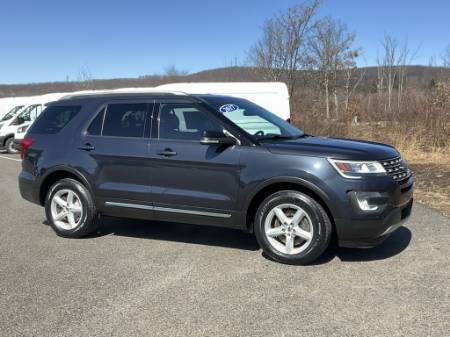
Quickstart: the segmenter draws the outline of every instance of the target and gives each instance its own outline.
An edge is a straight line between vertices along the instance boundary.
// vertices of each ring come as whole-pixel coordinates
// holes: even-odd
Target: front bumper
[[[410,177],[406,182],[400,185],[393,181],[390,189],[381,192],[386,200],[379,212],[371,213],[366,213],[360,210],[351,200],[348,206],[349,210],[345,218],[338,219],[334,219],[337,233],[339,246],[355,248],[367,248],[375,246],[381,243],[388,237],[398,228],[404,224],[411,214],[413,203],[413,190],[414,186],[413,177]]]
[[[4,136],[0,136],[0,150],[5,150],[5,145],[6,137]]]

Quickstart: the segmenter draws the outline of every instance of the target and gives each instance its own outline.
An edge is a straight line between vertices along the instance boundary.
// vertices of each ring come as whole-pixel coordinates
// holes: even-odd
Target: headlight
[[[337,171],[340,175],[346,178],[358,179],[367,174],[386,174],[386,170],[384,168],[382,164],[376,161],[352,161],[332,159],[329,158],[328,160],[331,164]]]

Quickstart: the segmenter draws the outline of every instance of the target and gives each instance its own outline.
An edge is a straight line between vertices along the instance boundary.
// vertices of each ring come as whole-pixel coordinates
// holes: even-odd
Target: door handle
[[[96,148],[92,145],[88,143],[83,146],[78,147],[78,149],[86,151],[91,151],[95,149]]]
[[[177,152],[176,152],[171,149],[168,148],[162,151],[158,152],[158,155],[162,156],[169,157],[177,155]]]

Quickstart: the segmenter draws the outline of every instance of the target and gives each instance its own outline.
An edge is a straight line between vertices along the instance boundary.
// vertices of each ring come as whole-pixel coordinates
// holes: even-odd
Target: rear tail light
[[[21,159],[23,159],[26,151],[33,143],[33,140],[30,138],[24,138],[20,143],[19,148]]]

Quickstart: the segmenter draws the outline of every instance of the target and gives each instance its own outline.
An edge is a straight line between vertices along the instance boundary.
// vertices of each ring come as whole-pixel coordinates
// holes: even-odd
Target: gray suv
[[[23,159],[19,182],[22,197],[45,207],[47,220],[58,235],[71,238],[83,237],[95,231],[101,216],[114,216],[237,228],[254,234],[266,255],[276,261],[292,264],[309,264],[322,254],[334,236],[342,247],[371,247],[381,242],[409,217],[413,202],[413,178],[404,161],[393,147],[378,143],[310,136],[266,110],[244,99],[213,95],[191,95],[171,93],[102,93],[104,94],[70,96],[49,104],[30,129],[19,147]]]

